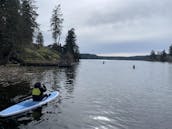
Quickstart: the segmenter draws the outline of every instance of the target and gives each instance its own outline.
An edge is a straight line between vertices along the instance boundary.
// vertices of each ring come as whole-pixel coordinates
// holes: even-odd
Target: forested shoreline
[[[146,61],[161,62],[172,62],[172,45],[170,45],[168,50],[170,51],[168,52],[164,51],[166,50],[160,51],[155,52],[153,49],[150,53],[150,55],[136,56],[130,56],[126,57],[118,56],[99,56],[95,54],[89,54],[87,53],[83,54],[85,53],[80,54],[80,58],[83,59],[94,59],[109,60],[139,60]]]
[[[60,39],[62,31],[63,17],[61,10],[60,3],[52,9],[52,15],[51,19],[47,19],[50,23],[50,29],[52,33],[52,37],[54,40],[54,42],[47,46],[44,45],[44,39],[39,23],[37,23],[36,18],[39,16],[37,12],[37,8],[33,0],[2,0],[0,3],[0,60],[0,64],[3,65],[9,64],[30,65],[46,65],[44,66],[51,65],[58,65],[56,66],[62,65],[67,66],[79,61],[79,48],[76,43],[76,36],[74,28],[69,29],[68,33],[66,37],[65,43],[61,43]]]
[[[168,50],[169,50],[168,54],[164,49],[163,51],[159,51],[155,52],[154,50],[151,51],[150,56],[150,61],[154,61],[167,62],[172,62],[172,45],[170,45]]]

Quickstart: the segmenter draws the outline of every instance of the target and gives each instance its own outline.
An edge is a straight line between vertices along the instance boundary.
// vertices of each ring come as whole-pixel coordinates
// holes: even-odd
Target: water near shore
[[[102,60],[82,60],[79,64],[73,67],[69,68],[43,67],[24,67],[20,68],[18,73],[22,74],[23,80],[13,85],[8,82],[8,86],[4,86],[4,79],[0,89],[0,110],[15,103],[25,96],[29,95],[31,87],[36,81],[40,81],[47,85],[48,91],[56,90],[60,91],[60,97],[56,100],[36,110],[15,118],[5,119],[0,119],[0,129],[19,129],[75,129],[172,129],[172,111],[172,64],[166,63],[135,61],[107,61],[103,62]],[[135,65],[135,69],[133,69],[133,65]]]

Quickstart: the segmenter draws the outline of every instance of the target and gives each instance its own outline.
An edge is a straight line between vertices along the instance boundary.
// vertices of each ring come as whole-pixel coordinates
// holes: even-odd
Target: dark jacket
[[[37,83],[33,86],[35,87],[32,89],[32,95],[33,101],[41,101],[44,97],[44,92],[47,90],[45,86],[43,85],[40,84],[42,83]],[[35,93],[36,90],[36,95]]]

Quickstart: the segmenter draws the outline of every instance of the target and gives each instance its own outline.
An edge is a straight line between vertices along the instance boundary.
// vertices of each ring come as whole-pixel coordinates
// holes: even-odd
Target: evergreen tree
[[[152,50],[150,56],[151,60],[156,60],[156,55],[154,50]]]
[[[22,24],[21,23],[22,27],[21,25],[22,29],[22,42],[25,46],[27,44],[31,44],[33,40],[35,28],[36,30],[38,27],[38,25],[36,21],[36,18],[38,15],[35,10],[36,10],[36,7],[33,5],[33,1],[31,0],[22,0],[21,11],[22,16],[21,20]]]
[[[76,43],[76,38],[75,29],[73,28],[69,30],[68,33],[67,37],[66,38],[66,42],[65,40],[66,44],[64,45],[65,53],[70,53],[73,57],[75,61],[79,61],[79,48]]]
[[[164,61],[162,62],[166,61],[167,55],[166,51],[164,49],[161,53],[160,57],[160,61]]]
[[[36,43],[41,46],[45,45],[44,44],[44,41],[43,36],[41,32],[38,32],[38,34],[36,38]]]
[[[5,33],[6,31],[5,32],[6,28],[6,12],[5,14],[6,10],[7,7],[6,6],[6,1],[0,1],[0,60],[2,60],[4,58],[5,52],[4,50],[7,38],[4,37],[8,35]],[[1,62],[0,62],[1,65],[3,63]]]
[[[55,43],[52,45],[51,44],[51,48],[56,51],[60,54],[64,53],[63,52],[63,48],[60,43],[59,45]]]
[[[53,13],[51,19],[51,24],[52,36],[54,40],[54,43],[59,44],[57,45],[59,45],[60,38],[62,29],[62,25],[63,21],[61,10],[60,3],[53,11]],[[57,43],[57,39],[58,39],[58,43]]]
[[[23,47],[28,43],[32,43],[32,40],[35,28],[37,27],[36,18],[37,15],[35,9],[36,9],[32,3],[33,3],[32,0],[1,0],[0,3],[0,60],[4,60],[6,64],[7,63],[10,57],[15,55],[17,50],[21,48],[23,45]]]
[[[19,41],[18,36],[19,35],[18,33],[20,29],[19,25],[20,13],[20,4],[19,0],[4,0],[0,1],[0,26],[1,24],[0,31],[0,53],[1,57],[4,61],[4,63],[7,63],[10,53],[13,53],[11,52],[15,51],[16,47],[19,46],[18,41]]]
[[[172,44],[169,48],[169,55],[172,56]]]

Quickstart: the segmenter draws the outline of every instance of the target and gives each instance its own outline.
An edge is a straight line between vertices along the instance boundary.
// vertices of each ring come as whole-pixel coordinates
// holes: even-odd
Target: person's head
[[[40,82],[36,82],[34,86],[36,88],[40,88],[41,87],[41,83]]]

